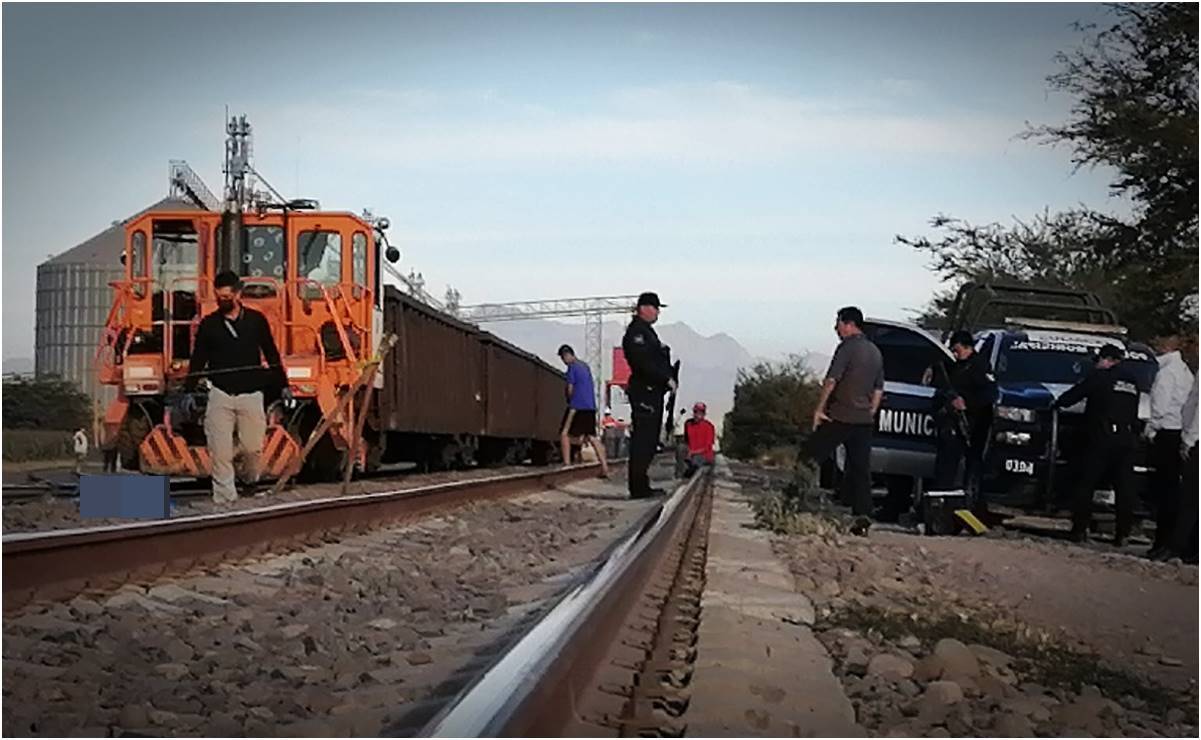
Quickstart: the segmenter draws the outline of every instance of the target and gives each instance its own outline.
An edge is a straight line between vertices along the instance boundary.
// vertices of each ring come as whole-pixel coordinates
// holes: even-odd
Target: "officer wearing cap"
[[[1085,542],[1091,518],[1093,495],[1099,483],[1112,477],[1116,498],[1117,516],[1114,545],[1121,546],[1131,531],[1133,514],[1133,459],[1137,438],[1136,424],[1138,419],[1139,391],[1135,377],[1129,368],[1122,366],[1124,350],[1116,344],[1106,344],[1101,348],[1094,371],[1054,401],[1054,408],[1063,410],[1085,400],[1083,432],[1077,475],[1077,487],[1073,501],[1073,524],[1071,536],[1074,541]]]
[[[669,350],[660,341],[652,326],[657,321],[660,309],[664,307],[656,293],[646,292],[639,296],[633,317],[622,340],[623,352],[631,370],[627,391],[627,395],[631,405],[633,429],[631,433],[628,466],[628,486],[631,498],[644,498],[664,494],[663,489],[651,488],[648,475],[649,466],[657,450],[659,431],[663,424],[664,394],[677,386],[672,374]]]

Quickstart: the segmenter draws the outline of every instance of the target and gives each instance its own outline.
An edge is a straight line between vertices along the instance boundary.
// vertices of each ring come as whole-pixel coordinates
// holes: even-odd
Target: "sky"
[[[3,357],[32,357],[35,266],[166,195],[168,159],[186,159],[219,194],[226,107],[253,122],[255,166],[285,196],[317,198],[325,208],[387,215],[391,239],[437,297],[452,284],[468,303],[658,292],[668,305],[662,320],[684,321],[706,335],[725,331],[758,356],[831,351],[833,313],[842,305],[857,304],[870,316],[905,318],[938,288],[924,256],[893,242],[895,234],[929,234],[928,221],[939,212],[978,221],[1004,221],[1082,204],[1114,211],[1104,171],[1073,171],[1067,151],[1016,138],[1027,123],[1063,121],[1072,101],[1046,88],[1056,52],[1080,43],[1074,24],[1104,18],[1100,5],[305,5],[5,5],[3,9]]]

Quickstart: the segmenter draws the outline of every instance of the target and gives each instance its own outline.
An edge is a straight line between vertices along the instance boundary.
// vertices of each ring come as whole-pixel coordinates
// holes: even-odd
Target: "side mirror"
[[[389,245],[385,251],[385,258],[391,263],[395,263],[399,262],[401,258],[401,254],[398,248]]]
[[[126,265],[127,261],[127,255],[124,251],[120,255],[120,262],[122,266]]]

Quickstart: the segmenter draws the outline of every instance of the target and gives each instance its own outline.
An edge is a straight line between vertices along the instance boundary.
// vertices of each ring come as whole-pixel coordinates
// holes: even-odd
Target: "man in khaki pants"
[[[236,431],[244,461],[247,482],[256,483],[260,472],[260,455],[266,428],[264,390],[280,386],[286,400],[290,395],[281,360],[266,319],[260,312],[245,306],[240,302],[241,282],[235,273],[227,271],[217,275],[214,281],[218,310],[204,318],[199,325],[189,367],[188,390],[193,391],[201,377],[207,377],[210,385],[204,425],[212,467],[213,499],[220,504],[237,500],[234,465],[235,450],[234,435]],[[191,394],[185,397],[185,408],[196,404]]]

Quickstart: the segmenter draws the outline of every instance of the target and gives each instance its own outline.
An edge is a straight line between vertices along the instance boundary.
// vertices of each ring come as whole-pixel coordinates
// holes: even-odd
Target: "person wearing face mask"
[[[204,426],[212,468],[213,500],[219,503],[231,502],[237,499],[234,468],[235,446],[233,440],[236,431],[244,459],[248,483],[256,483],[259,475],[259,459],[266,428],[264,391],[280,387],[286,400],[290,395],[283,366],[267,320],[263,314],[241,304],[241,281],[231,270],[217,274],[214,283],[218,310],[204,317],[199,324],[191,357],[186,389],[193,392],[201,378],[207,378],[210,384]]]

